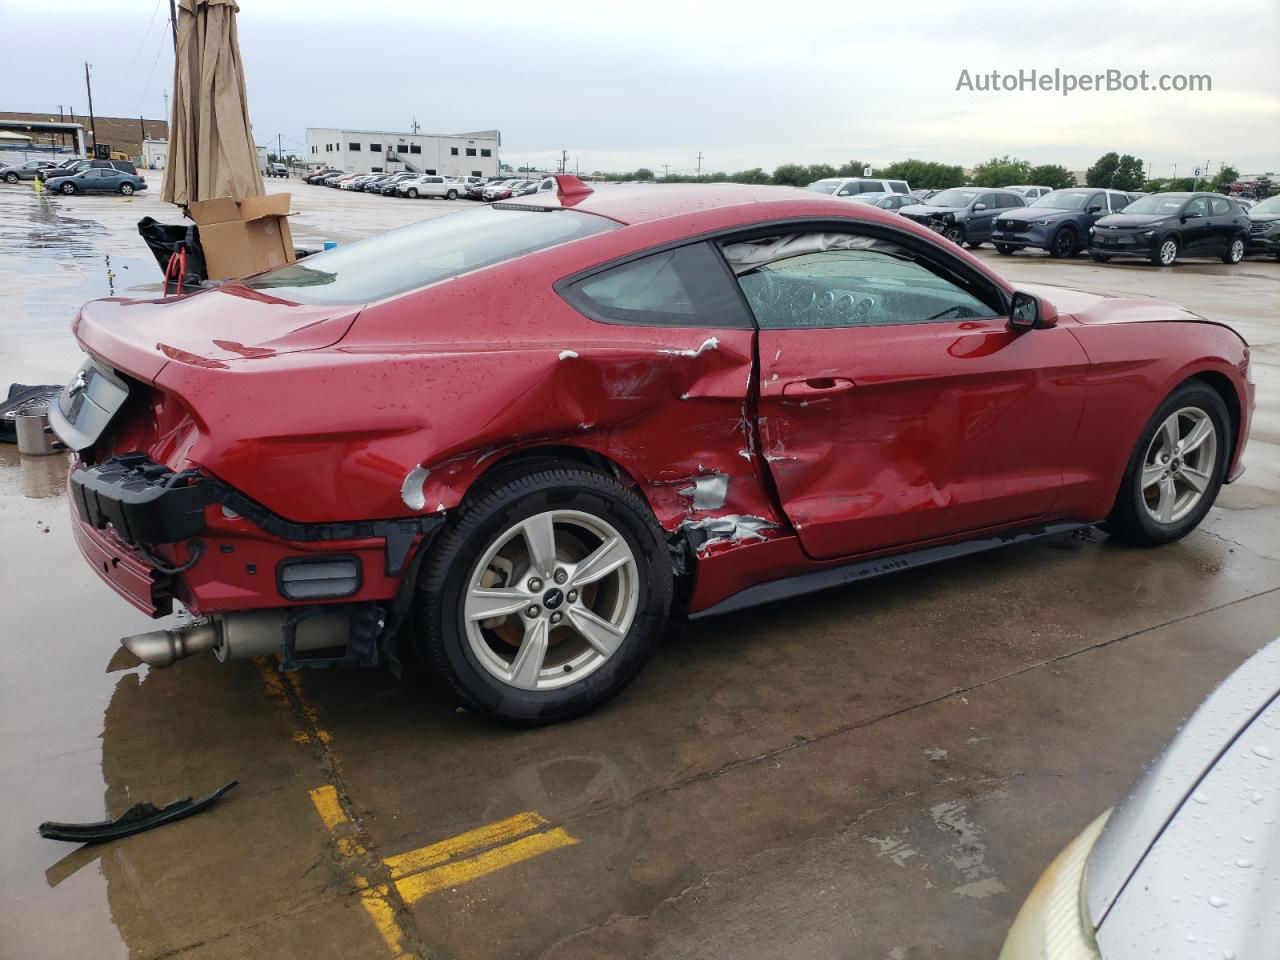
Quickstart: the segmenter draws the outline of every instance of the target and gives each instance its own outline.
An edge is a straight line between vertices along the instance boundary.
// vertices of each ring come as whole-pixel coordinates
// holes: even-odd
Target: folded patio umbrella
[[[162,199],[184,207],[194,202],[222,197],[242,198],[264,195],[264,187],[248,117],[247,97],[236,29],[237,4],[232,0],[179,0],[173,107],[170,128],[170,149]]]

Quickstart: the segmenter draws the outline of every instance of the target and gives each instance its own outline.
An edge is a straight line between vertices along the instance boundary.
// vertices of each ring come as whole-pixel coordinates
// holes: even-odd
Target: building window
[[[426,169],[424,172],[429,175],[434,175],[437,173],[436,169]]]
[[[375,166],[370,168],[372,173],[383,173],[383,168]]]
[[[450,150],[452,156],[459,156],[459,148],[453,146]]]
[[[480,170],[474,170],[471,172],[471,176],[480,177],[484,176]]]
[[[421,154],[421,146],[417,144],[411,144],[410,147],[410,154]]]
[[[382,150],[382,145],[379,143],[369,143],[369,149],[371,152],[380,153]]]
[[[492,153],[491,149],[485,148],[480,149],[480,155],[483,157],[491,157]]]
[[[358,142],[349,142],[348,147],[350,151],[357,152],[361,150],[361,144]]]
[[[476,156],[476,148],[466,148],[466,156],[472,157]]]
[[[408,151],[407,145],[403,144],[397,144],[395,150],[396,148],[396,153],[404,153]]]
[[[311,145],[311,152],[313,155],[317,153],[317,149],[316,145]]]

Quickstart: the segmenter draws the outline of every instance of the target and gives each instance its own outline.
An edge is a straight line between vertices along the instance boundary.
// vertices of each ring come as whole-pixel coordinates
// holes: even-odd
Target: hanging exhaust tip
[[[220,642],[221,632],[216,624],[210,621],[202,620],[171,630],[159,630],[122,638],[121,644],[143,662],[154,667],[169,667],[178,660],[199,652],[216,649]]]

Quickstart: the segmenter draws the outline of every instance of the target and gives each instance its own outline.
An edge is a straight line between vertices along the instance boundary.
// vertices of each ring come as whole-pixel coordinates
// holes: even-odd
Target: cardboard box
[[[188,215],[197,224],[209,280],[244,276],[287,264],[294,260],[294,248],[287,218],[292,195],[285,193],[245,198],[238,202],[229,197],[194,202],[189,205]]]

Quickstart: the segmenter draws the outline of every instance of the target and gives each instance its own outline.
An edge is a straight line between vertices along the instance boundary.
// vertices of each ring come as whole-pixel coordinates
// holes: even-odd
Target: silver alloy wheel
[[[121,188],[121,193],[127,196],[132,195],[135,189],[129,184],[124,184]]]
[[[632,626],[638,606],[640,580],[637,562],[628,541],[610,524],[593,514],[572,510],[552,510],[526,519],[502,531],[471,570],[462,604],[463,625],[471,651],[485,671],[508,686],[531,691],[552,690],[583,679],[601,667],[619,648]]]
[[[953,226],[944,231],[944,237],[957,245],[963,242],[964,238],[964,232],[962,228],[958,226]]]
[[[1231,263],[1238,263],[1243,259],[1245,247],[1243,239],[1237,238],[1232,243],[1229,253]]]
[[[1210,416],[1199,407],[1184,407],[1167,417],[1152,439],[1144,456],[1141,481],[1141,493],[1148,515],[1161,524],[1177,523],[1194,511],[1211,484],[1216,463],[1218,443],[1216,427]]]
[[[1167,239],[1162,244],[1159,251],[1159,258],[1162,265],[1167,266],[1172,265],[1176,260],[1178,249],[1176,241],[1172,239]]]

